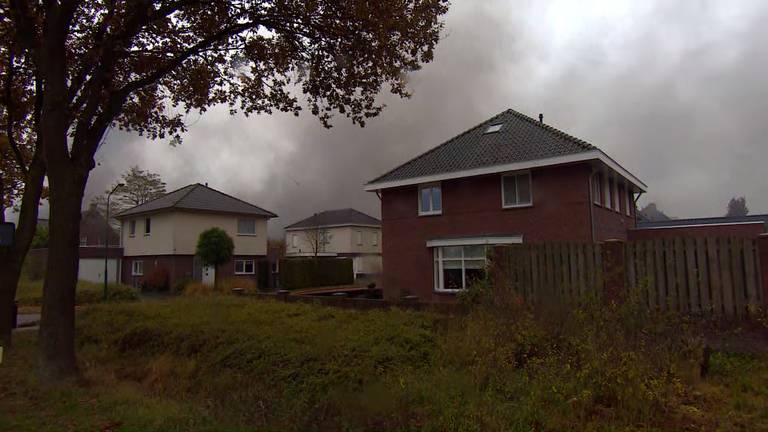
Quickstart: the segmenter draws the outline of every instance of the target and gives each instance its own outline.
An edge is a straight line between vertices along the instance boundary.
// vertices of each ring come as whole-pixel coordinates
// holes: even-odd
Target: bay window
[[[467,246],[447,246],[434,248],[434,287],[435,291],[453,292],[470,287],[473,282],[484,279],[486,263],[486,245],[469,245]]]

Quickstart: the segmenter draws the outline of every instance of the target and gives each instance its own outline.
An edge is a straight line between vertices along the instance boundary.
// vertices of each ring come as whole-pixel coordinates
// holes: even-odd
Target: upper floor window
[[[504,208],[526,206],[532,205],[532,197],[531,176],[530,172],[523,172],[504,175],[502,177],[502,200]]]
[[[631,216],[631,210],[634,202],[633,199],[631,190],[627,187],[625,190],[626,203],[625,201],[625,212],[627,216]]]
[[[373,234],[372,245],[377,247],[379,239],[379,234],[376,232],[374,232]]]
[[[134,237],[136,232],[136,220],[130,220],[129,223],[129,233],[130,237]]]
[[[357,245],[362,246],[363,244],[363,235],[362,231],[357,231],[355,232],[356,236],[356,241]]]
[[[237,235],[256,235],[256,223],[255,219],[238,219],[237,224]]]
[[[442,210],[441,190],[441,186],[438,182],[434,184],[428,184],[419,186],[419,215],[432,215],[441,214]]]
[[[603,204],[605,208],[609,209],[613,208],[613,181],[606,176],[605,181],[605,191],[604,189],[605,196]]]
[[[612,202],[613,206],[612,208],[617,212],[620,212],[620,203],[618,186],[618,182],[616,182],[612,180],[611,184],[613,185],[612,189],[613,193],[613,198]]]
[[[601,206],[602,188],[602,175],[598,173],[593,175],[592,187],[593,203]]]
[[[293,248],[297,248],[298,244],[298,237],[296,234],[292,234],[291,239],[291,247]]]
[[[150,218],[146,218],[145,221],[144,230],[144,234],[145,236],[149,236],[151,233],[151,220]]]

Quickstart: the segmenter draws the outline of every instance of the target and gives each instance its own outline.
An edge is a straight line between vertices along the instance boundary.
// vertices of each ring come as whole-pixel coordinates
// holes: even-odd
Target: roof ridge
[[[209,190],[225,196],[229,198],[233,199],[242,203],[258,209],[273,216],[274,217],[278,217],[278,215],[272,212],[260,207],[228,194],[220,191],[211,187],[197,183],[197,185],[205,188]]]
[[[557,136],[572,141],[577,144],[584,146],[586,150],[596,149],[597,147],[590,143],[582,139],[578,138],[552,126],[542,121],[538,121],[532,117],[510,108],[505,111],[509,112],[519,118],[540,127]]]
[[[141,206],[148,204],[163,198],[169,195],[180,191],[186,188],[195,189],[191,186],[195,186],[196,184],[189,184],[182,187],[176,189],[172,191],[163,193],[162,195],[124,210],[116,214],[115,217],[121,214],[134,209]],[[189,192],[189,191],[183,195],[186,196]],[[178,201],[174,202],[174,206],[175,205]]]
[[[405,165],[428,155],[436,151],[446,145],[487,123],[495,119],[510,110],[508,109],[497,114],[490,118],[485,120],[466,130],[450,138],[438,145],[424,152],[419,154],[404,162],[398,165],[394,168],[366,183],[371,184],[376,182],[380,179],[385,177]]]

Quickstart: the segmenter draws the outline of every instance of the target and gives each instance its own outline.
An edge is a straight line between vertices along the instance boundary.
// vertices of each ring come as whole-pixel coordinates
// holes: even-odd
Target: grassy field
[[[42,304],[43,288],[43,280],[38,280],[34,281],[23,278],[20,281],[17,289],[16,298],[20,306],[35,306]],[[100,302],[103,297],[103,284],[80,280],[77,285],[76,300],[78,305]],[[129,300],[137,298],[137,294],[131,287],[120,284],[110,283],[108,286],[108,298],[112,300]]]
[[[618,308],[588,307],[569,313],[539,313],[534,316],[520,307],[501,314],[481,308],[464,317],[398,310],[362,312],[222,296],[210,296],[141,303],[114,303],[89,306],[78,314],[78,350],[83,380],[53,387],[40,385],[33,372],[36,338],[33,332],[18,333],[15,346],[0,368],[0,430],[26,431],[95,430],[131,431],[242,430],[553,431],[735,431],[768,431],[768,359],[763,354],[714,353],[708,378],[698,378],[702,341],[689,323],[672,316],[650,316],[630,306]]]

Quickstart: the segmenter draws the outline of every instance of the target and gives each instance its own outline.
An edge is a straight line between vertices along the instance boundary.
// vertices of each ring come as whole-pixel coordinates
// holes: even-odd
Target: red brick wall
[[[181,279],[193,277],[193,272],[194,256],[190,255],[159,255],[157,256],[144,256],[124,257],[123,262],[123,283],[130,285],[139,285],[158,267],[162,266],[168,269],[170,277],[170,285],[173,286],[175,282]],[[237,255],[234,259],[255,259],[255,273],[252,275],[235,275],[234,270],[234,261],[220,265],[217,270],[217,277],[222,280],[234,277],[251,279],[257,284],[258,261],[266,258],[262,256],[243,256]],[[144,260],[143,276],[131,276],[133,260]]]
[[[533,193],[533,206],[525,208],[501,209],[501,183],[500,174],[452,180],[442,182],[443,215],[418,217],[418,190],[416,186],[384,190],[382,194],[383,286],[385,298],[395,299],[407,292],[418,296],[423,301],[451,301],[455,295],[433,292],[433,252],[426,247],[426,240],[449,237],[523,234],[523,242],[564,241],[591,242],[588,181],[591,170],[587,164],[543,168],[532,171]],[[595,206],[596,233],[601,238],[615,237],[626,238],[626,227],[633,226],[633,218]]]
[[[644,229],[640,228],[631,230],[628,233],[630,240],[647,240],[659,238],[684,237],[727,237],[756,238],[765,231],[763,222],[752,224],[728,225],[713,225],[694,227]]]

